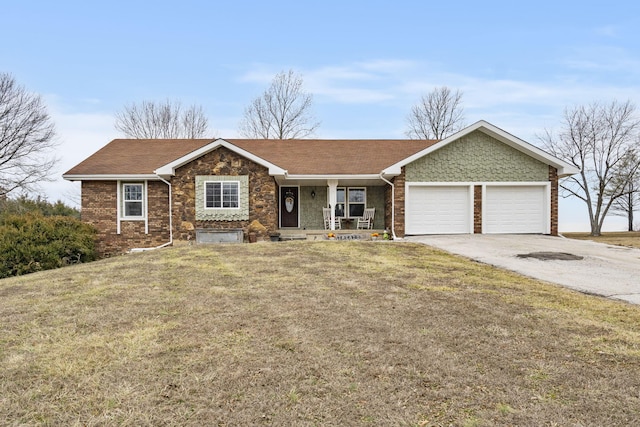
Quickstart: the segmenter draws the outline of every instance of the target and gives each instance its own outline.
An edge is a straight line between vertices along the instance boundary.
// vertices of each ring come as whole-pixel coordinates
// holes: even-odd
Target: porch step
[[[327,234],[331,231],[327,230],[279,230],[281,234],[279,239],[282,241],[304,240],[317,241],[327,240]],[[344,229],[342,230],[337,230],[333,231],[337,240],[369,240],[371,233],[378,233],[381,237],[384,230],[352,230]]]
[[[307,235],[305,234],[281,234],[280,239],[282,241],[305,240],[307,240]]]

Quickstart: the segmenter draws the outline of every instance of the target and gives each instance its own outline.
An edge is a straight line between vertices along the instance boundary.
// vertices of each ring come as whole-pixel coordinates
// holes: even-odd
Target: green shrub
[[[46,217],[39,214],[30,213],[23,215],[6,215],[0,221],[0,278],[25,274],[93,260],[96,258],[94,243],[95,228],[70,216],[50,216]]]

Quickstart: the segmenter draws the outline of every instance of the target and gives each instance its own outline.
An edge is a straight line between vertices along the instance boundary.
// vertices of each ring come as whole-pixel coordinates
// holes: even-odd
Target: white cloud
[[[329,67],[323,67],[317,70],[307,71],[304,75],[305,80],[308,79],[318,81],[331,81],[335,82],[342,81],[351,81],[355,82],[372,81],[376,81],[380,79],[378,75],[372,71],[368,71],[358,66],[333,66]]]
[[[405,60],[371,60],[373,61],[356,62],[348,64],[323,66],[315,69],[290,67],[284,69],[290,68],[302,75],[305,90],[322,98],[322,102],[327,103],[334,102],[344,104],[371,104],[396,98],[393,88],[400,77],[401,72],[407,72],[414,66],[414,62]],[[283,70],[259,64],[253,66],[253,69],[242,75],[239,80],[241,82],[260,83],[265,85],[265,89],[276,74]]]
[[[77,184],[63,180],[61,175],[74,166],[84,160],[111,140],[119,136],[113,126],[113,115],[101,112],[95,113],[73,113],[67,112],[60,106],[55,97],[47,97],[50,115],[56,127],[56,139],[59,144],[56,149],[56,155],[59,159],[52,182],[42,183],[41,188],[49,200],[62,200],[66,203],[73,205],[78,203],[77,197],[79,193]]]
[[[323,102],[332,102],[350,104],[373,104],[392,99],[395,97],[392,93],[385,91],[370,89],[353,88],[333,87],[330,85],[316,85],[313,92],[326,98]]]
[[[63,159],[60,165],[69,169],[103,146],[112,139],[119,137],[113,126],[113,116],[102,113],[66,113],[58,111],[52,111],[52,117],[56,125],[58,138],[61,142],[58,148],[58,153]]]
[[[606,37],[611,38],[616,38],[618,35],[618,29],[616,26],[612,25],[606,25],[608,26],[603,26],[595,28],[595,34]]]
[[[625,74],[637,74],[640,70],[640,58],[630,52],[626,49],[620,47],[607,45],[596,45],[575,49],[567,59],[563,61],[563,65],[573,72],[579,72],[584,75],[589,76],[594,72],[619,72]]]
[[[410,70],[412,68],[416,65],[416,61],[406,60],[399,60],[396,59],[392,60],[376,60],[365,62],[360,62],[355,64],[366,70],[388,73],[397,73],[397,72]]]
[[[250,71],[243,74],[238,78],[238,82],[259,83],[264,83],[269,84],[273,78],[280,70],[274,71],[264,65],[254,65],[255,68]]]

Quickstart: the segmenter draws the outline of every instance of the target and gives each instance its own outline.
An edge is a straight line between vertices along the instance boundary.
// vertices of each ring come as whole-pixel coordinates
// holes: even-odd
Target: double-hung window
[[[366,188],[348,188],[348,205],[349,217],[361,217],[363,216],[366,203]]]
[[[337,195],[335,211],[335,216],[338,217],[347,217],[345,218],[359,217],[363,216],[366,203],[366,188],[362,187],[352,187],[344,188],[337,188]]]
[[[210,209],[216,208],[217,209],[231,208],[235,209],[239,208],[239,182],[235,181],[228,181],[210,182],[205,182],[204,188],[205,194],[205,208]]]
[[[122,185],[123,218],[140,219],[144,217],[144,209],[143,205],[144,199],[144,184],[140,183],[126,183]]]

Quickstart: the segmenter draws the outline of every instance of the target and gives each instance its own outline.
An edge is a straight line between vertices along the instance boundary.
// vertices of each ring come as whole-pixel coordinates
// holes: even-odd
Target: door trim
[[[287,185],[279,187],[278,208],[278,224],[279,228],[283,228],[296,229],[300,228],[300,201],[301,193],[299,185]],[[283,200],[284,196],[282,190],[288,188],[296,188],[298,196],[295,201],[297,210],[297,216],[296,221],[297,225],[293,227],[289,226],[285,227],[282,226],[282,217],[283,211],[282,213]]]
[[[543,230],[542,234],[550,234],[551,230],[551,224],[550,220],[551,216],[551,183],[547,181],[522,181],[520,182],[490,182],[482,183],[482,212],[487,212],[487,187],[535,187],[542,188],[543,192],[543,204],[542,208],[543,220]],[[504,233],[487,233],[486,228],[486,222],[483,215],[482,228],[482,234],[506,234]]]
[[[450,187],[465,188],[468,207],[468,211],[466,213],[466,230],[463,232],[457,232],[454,234],[473,234],[474,226],[474,193],[473,189],[474,183],[466,182],[405,182],[405,228],[406,234],[410,235],[429,234],[443,234],[438,232],[422,233],[417,230],[413,229],[413,224],[407,218],[408,203],[414,203],[410,200],[411,196],[411,188],[414,187],[424,188],[429,187]]]

